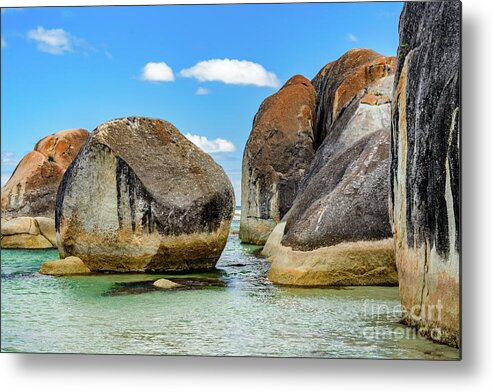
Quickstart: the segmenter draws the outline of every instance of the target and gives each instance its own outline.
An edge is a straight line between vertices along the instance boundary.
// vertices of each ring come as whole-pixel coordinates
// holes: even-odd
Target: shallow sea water
[[[277,287],[266,279],[269,263],[257,255],[259,247],[239,244],[238,235],[231,235],[215,272],[182,275],[112,274],[66,277],[48,277],[37,273],[42,262],[59,258],[56,250],[1,250],[1,351],[35,352],[182,355],[360,358],[446,359],[457,359],[460,351],[416,336],[412,329],[399,324],[399,299],[397,287],[349,287],[341,289]],[[183,289],[168,291],[154,288],[151,283],[162,276],[186,285]]]

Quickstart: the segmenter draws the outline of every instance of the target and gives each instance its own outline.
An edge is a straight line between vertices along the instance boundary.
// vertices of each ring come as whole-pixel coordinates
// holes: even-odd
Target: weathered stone
[[[86,274],[91,273],[88,267],[84,264],[80,258],[71,256],[64,259],[56,260],[43,263],[39,272],[40,273],[46,275],[54,275],[58,276],[63,275],[71,275]]]
[[[367,88],[374,82],[393,74],[395,70],[395,57],[387,57],[369,49],[351,49],[337,60],[326,65],[312,81],[318,90],[315,129],[315,140],[316,148],[321,145],[336,120],[343,111],[354,99],[358,99],[367,92]]]
[[[333,246],[321,247],[307,251],[298,251],[282,245],[281,240],[285,222],[281,222],[273,231],[263,251],[264,256],[272,256],[273,263],[268,273],[268,277],[271,281],[287,285],[312,286],[396,285],[397,273],[395,267],[392,238],[375,241],[341,242]]]
[[[361,102],[362,104],[375,105],[377,104],[379,100],[377,96],[372,94],[367,94],[362,97]]]
[[[2,219],[1,234],[2,232],[2,248],[23,248],[42,249],[56,247],[56,240],[54,219],[39,217],[40,218],[22,217],[18,217],[10,220]]]
[[[160,279],[156,281],[152,284],[156,287],[164,289],[171,289],[176,288],[183,287],[183,286],[177,283],[171,281],[167,279]]]
[[[62,258],[70,255],[79,256],[92,271],[176,271],[213,268],[226,243],[234,210],[234,196],[232,186],[223,169],[209,156],[187,139],[171,124],[163,120],[138,117],[128,117],[107,122],[96,128],[83,148],[66,172],[60,185],[57,197],[56,224],[59,251]]]
[[[56,193],[63,174],[71,161],[76,155],[88,136],[88,132],[83,129],[75,129],[58,132],[46,137],[38,142],[33,151],[29,152],[19,163],[11,177],[2,189],[1,198],[2,217],[7,218],[42,216],[54,219]]]
[[[292,206],[300,182],[309,166],[314,154],[313,141],[313,128],[315,104],[315,92],[310,82],[304,76],[296,75],[289,80],[277,93],[267,98],[262,104],[254,119],[253,128],[246,145],[243,157],[242,182],[242,205],[240,229],[240,238],[242,242],[264,244],[272,230]]]
[[[34,218],[34,219],[37,224],[40,233],[45,237],[52,243],[55,248],[57,244],[56,238],[55,221],[53,218],[39,217]]]
[[[29,217],[21,217],[9,220],[5,220],[2,222],[1,233],[3,235],[28,234],[37,235],[40,233],[39,228],[34,219]]]
[[[46,249],[53,248],[52,243],[41,234],[36,235],[30,234],[16,234],[14,235],[2,235],[1,243],[1,247],[5,249]]]
[[[384,57],[372,51],[362,49],[349,51],[326,69],[322,78],[317,111],[317,135],[323,135],[323,140],[299,189],[292,207],[268,239],[263,251],[273,262],[268,276],[273,282],[282,284],[312,286],[325,285],[384,285],[397,284],[397,276],[393,252],[392,234],[388,220],[388,181],[390,125],[390,104],[377,101],[375,105],[368,105],[361,102],[361,98],[367,93],[378,97],[391,95],[393,59]]]
[[[406,2],[399,23],[399,47],[392,110],[391,173],[391,189],[390,208],[392,217],[401,302],[406,311],[404,322],[418,328],[432,339],[455,346],[459,346],[460,310],[459,256],[460,252],[460,156],[459,152],[460,98],[460,56],[461,2]]]
[[[330,62],[323,67],[312,80],[311,82],[315,90],[316,96],[319,97],[322,89],[325,75],[329,69],[331,69],[333,62]],[[318,102],[317,100],[317,104],[318,106]]]

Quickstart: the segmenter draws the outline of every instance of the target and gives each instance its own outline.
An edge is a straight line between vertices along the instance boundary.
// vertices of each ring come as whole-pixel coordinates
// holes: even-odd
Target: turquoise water
[[[214,273],[182,275],[108,274],[71,277],[47,277],[37,273],[41,263],[58,257],[57,251],[2,250],[1,255],[1,347],[2,351],[104,353],[171,355],[221,355],[244,356],[406,358],[435,359],[456,359],[459,354],[458,350],[417,337],[412,330],[398,323],[398,287],[351,287],[343,289],[305,289],[273,286],[267,279],[268,261],[255,255],[259,247],[241,245],[237,235],[230,235],[227,246]],[[173,291],[158,290],[151,283],[162,276],[184,284],[186,288]]]

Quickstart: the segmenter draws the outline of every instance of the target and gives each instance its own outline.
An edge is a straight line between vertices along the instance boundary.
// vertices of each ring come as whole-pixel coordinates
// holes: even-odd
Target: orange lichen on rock
[[[25,155],[16,168],[12,176],[2,189],[1,202],[2,216],[8,219],[23,216],[43,216],[53,218],[54,214],[56,193],[58,186],[65,171],[77,154],[89,135],[88,131],[83,129],[74,129],[55,133],[42,139],[35,145],[34,150]]]
[[[320,145],[325,137],[328,130],[348,105],[356,98],[360,98],[367,93],[371,85],[380,80],[395,73],[396,58],[384,56],[370,49],[352,49],[336,60],[323,67],[317,75],[313,78],[312,83],[318,94],[318,100],[317,117],[315,126],[316,132],[316,146]],[[388,99],[380,97],[375,104],[388,103]]]
[[[295,75],[287,81],[279,91],[263,101],[254,119],[253,127],[246,145],[243,158],[242,193],[242,213],[239,237],[244,242],[263,244],[274,227],[290,208],[294,199],[300,182],[309,166],[314,154],[313,141],[313,128],[315,113],[315,91],[309,80],[300,75]]]
[[[301,75],[295,75],[287,81],[285,85],[275,94],[267,98],[262,104],[255,118],[255,123],[253,133],[261,133],[266,129],[276,129],[286,134],[292,133],[308,123],[313,124],[314,117],[315,95],[310,81]],[[306,116],[300,115],[300,109],[306,106],[310,109]]]
[[[395,57],[390,57],[380,56],[354,69],[351,75],[347,76],[343,82],[339,86],[335,92],[334,104],[333,107],[333,119],[337,118],[343,107],[361,91],[365,87],[386,76],[393,74],[395,71]]]

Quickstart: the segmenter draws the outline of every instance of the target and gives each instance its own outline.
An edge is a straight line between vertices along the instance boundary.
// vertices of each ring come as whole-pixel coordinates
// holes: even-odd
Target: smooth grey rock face
[[[285,246],[290,246],[297,250],[311,250],[321,247],[335,245],[342,242],[349,242],[379,240],[391,237],[387,206],[388,194],[388,183],[387,178],[389,167],[388,161],[389,147],[389,129],[374,132],[358,142],[334,155],[310,178],[303,192],[286,218],[286,228],[282,243]]]
[[[88,141],[64,176],[57,197],[56,224],[59,248],[61,256],[73,255],[81,258],[92,271],[165,271],[188,270],[213,268],[225,245],[234,209],[234,196],[232,186],[223,169],[209,156],[187,139],[171,124],[162,120],[137,117],[130,117],[111,121],[101,125],[92,133]]]
[[[390,202],[400,289],[401,302],[406,310],[404,321],[419,328],[424,335],[453,346],[459,346],[460,310],[459,258],[460,248],[460,154],[459,149],[460,129],[460,54],[461,2],[430,2],[406,3],[400,17],[398,58],[393,98],[390,179],[392,192]],[[417,315],[416,308],[423,312]]]
[[[263,252],[273,262],[268,275],[271,281],[281,284],[306,286],[375,285],[397,285],[397,273],[394,260],[392,235],[388,217],[388,188],[390,125],[390,99],[395,58],[386,57],[367,49],[354,49],[322,69],[313,82],[318,92],[316,123],[314,131],[318,148],[309,168],[299,186],[296,198],[290,210],[276,227],[266,243]]]
[[[243,157],[242,176],[242,209],[239,235],[242,242],[264,244],[274,227],[290,209],[297,193],[298,186],[310,164],[314,154],[313,137],[313,128],[315,105],[315,92],[310,82],[304,76],[296,75],[289,80],[277,93],[267,98],[260,107],[255,117],[252,130],[246,145]]]
[[[318,150],[304,179],[293,207],[285,217],[286,227],[282,244],[297,250],[311,250],[321,247],[334,245],[341,242],[381,240],[392,236],[388,219],[388,183],[390,128],[390,103],[375,105],[363,104],[360,99],[354,99],[328,130],[326,138]],[[368,89],[382,97],[390,95],[390,80],[393,76],[387,76],[374,83]]]

